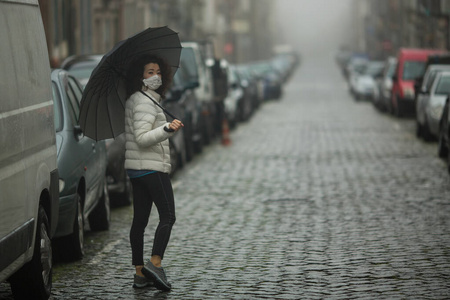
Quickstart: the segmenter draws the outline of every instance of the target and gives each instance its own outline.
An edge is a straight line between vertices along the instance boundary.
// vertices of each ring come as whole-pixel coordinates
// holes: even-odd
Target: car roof
[[[67,74],[69,73],[65,70],[60,68],[55,68],[51,70],[51,79],[54,81],[58,81],[59,79],[57,78],[61,75]]]
[[[445,77],[450,76],[450,71],[440,71],[442,72],[438,72],[437,76],[442,76],[440,77],[445,76],[447,76]]]
[[[428,56],[441,53],[444,53],[444,50],[432,49],[409,48],[400,48],[398,53],[399,57],[425,60],[425,62],[428,58]]]
[[[93,54],[91,55],[76,55],[70,56],[63,61],[61,65],[61,68],[66,70],[70,69],[73,65],[80,63],[87,62],[96,62],[96,63],[100,62],[103,56],[104,55],[98,54]]]
[[[449,65],[443,64],[433,64],[428,66],[427,70],[442,70],[449,69],[450,71],[450,63]]]

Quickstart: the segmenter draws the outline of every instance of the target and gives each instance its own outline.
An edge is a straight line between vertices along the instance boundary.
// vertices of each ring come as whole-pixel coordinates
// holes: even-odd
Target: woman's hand
[[[175,132],[182,128],[183,126],[184,128],[184,124],[179,120],[175,119],[169,124],[169,129],[171,129],[175,131]]]

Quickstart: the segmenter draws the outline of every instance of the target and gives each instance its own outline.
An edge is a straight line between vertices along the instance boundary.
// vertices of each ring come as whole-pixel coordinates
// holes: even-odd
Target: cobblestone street
[[[344,79],[333,61],[305,60],[285,87],[283,99],[266,102],[247,123],[241,124],[231,134],[232,145],[225,147],[218,142],[208,147],[173,178],[177,218],[163,264],[173,288],[171,292],[163,293],[152,287],[140,290],[132,289],[133,269],[128,236],[132,213],[132,207],[113,209],[110,232],[86,233],[86,256],[79,262],[55,265],[52,299],[362,299],[450,299],[450,179],[445,162],[437,157],[437,144],[423,142],[415,137],[414,119],[399,119],[379,112],[368,102],[355,102],[349,93]],[[154,208],[146,235],[146,254],[150,254],[158,214]],[[0,294],[9,299],[2,283]]]

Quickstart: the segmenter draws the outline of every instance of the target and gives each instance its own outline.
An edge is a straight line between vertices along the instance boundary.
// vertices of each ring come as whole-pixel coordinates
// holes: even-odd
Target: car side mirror
[[[399,81],[398,80],[398,76],[396,75],[395,74],[392,78],[393,82]]]

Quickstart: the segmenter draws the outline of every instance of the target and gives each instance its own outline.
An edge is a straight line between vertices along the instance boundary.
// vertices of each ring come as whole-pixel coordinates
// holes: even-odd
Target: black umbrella
[[[124,116],[126,96],[126,72],[130,64],[138,57],[145,54],[149,54],[158,56],[164,59],[172,69],[172,76],[179,67],[181,49],[182,49],[178,34],[167,27],[158,27],[156,28],[149,28],[131,37],[116,44],[112,50],[105,54],[100,62],[94,70],[83,92],[80,106],[80,116],[79,120],[81,128],[86,136],[90,137],[95,140],[101,140],[115,137],[124,132]]]

